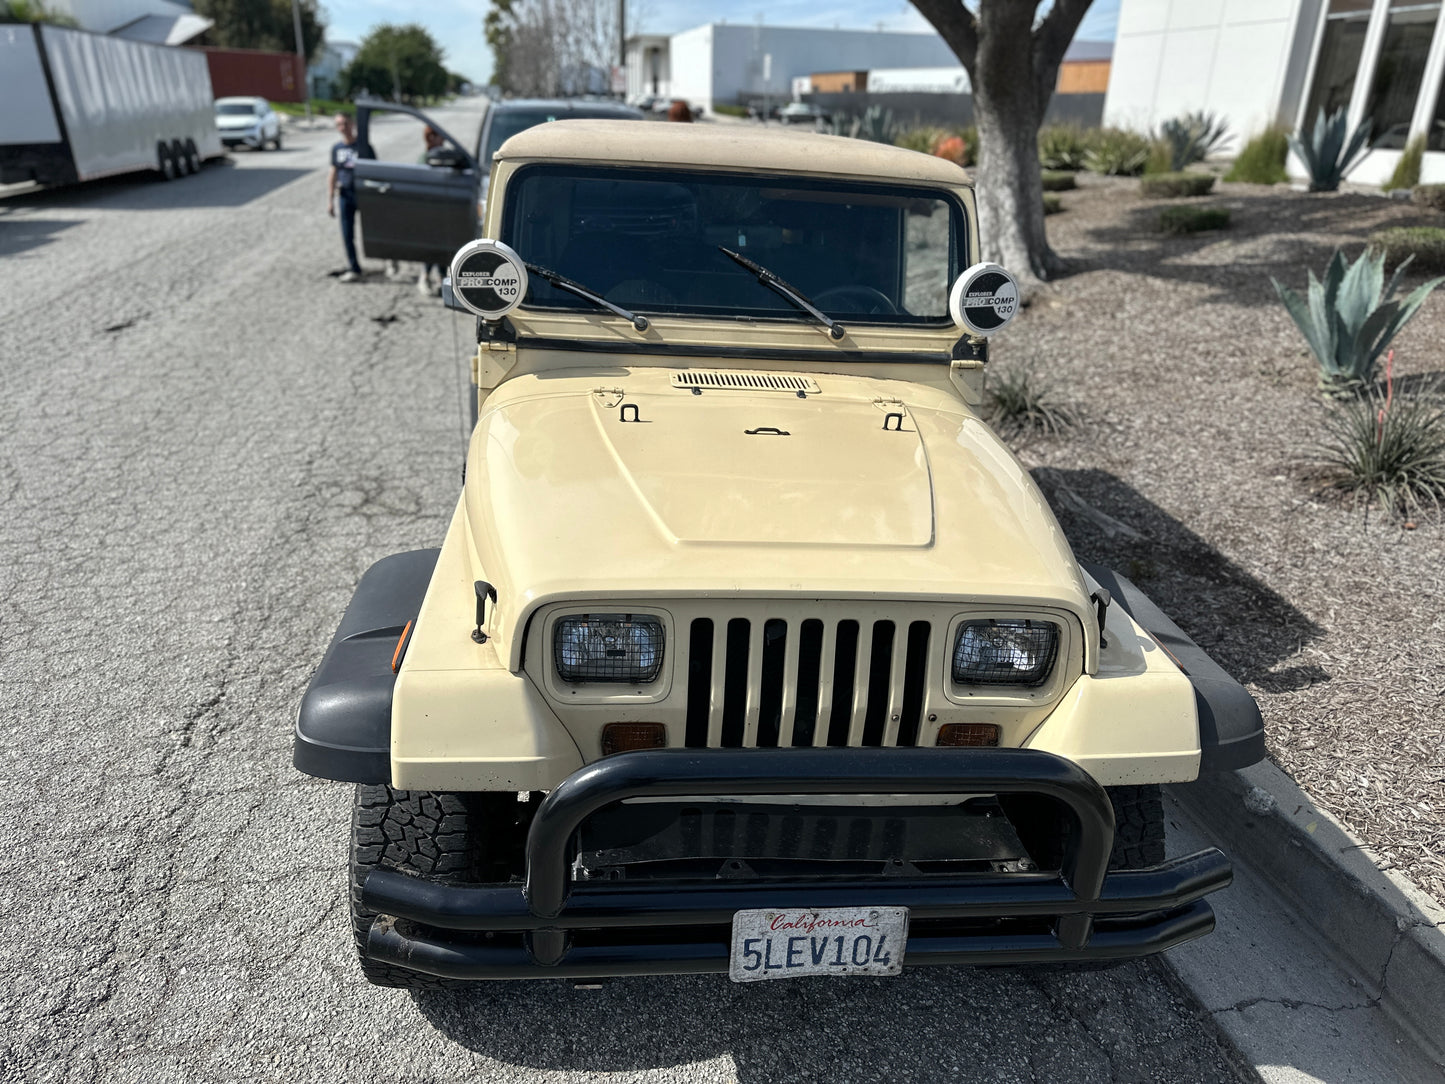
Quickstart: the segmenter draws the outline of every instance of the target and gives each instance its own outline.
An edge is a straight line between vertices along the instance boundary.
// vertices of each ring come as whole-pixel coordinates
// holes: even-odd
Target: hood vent
[[[672,373],[672,387],[696,391],[709,390],[743,390],[817,394],[820,389],[811,378],[799,375],[749,371],[716,371],[695,370]]]

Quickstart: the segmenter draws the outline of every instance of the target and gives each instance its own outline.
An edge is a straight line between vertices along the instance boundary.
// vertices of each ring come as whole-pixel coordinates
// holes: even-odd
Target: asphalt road
[[[594,993],[547,981],[420,996],[368,987],[354,966],[342,893],[350,788],[303,778],[289,766],[294,707],[363,569],[386,553],[438,543],[458,493],[465,412],[464,355],[470,323],[379,272],[352,286],[330,277],[344,265],[336,226],[324,213],[325,131],[289,135],[284,152],[244,152],[171,185],[134,178],[0,198],[0,835],[0,1079],[31,1081],[705,1081],[1210,1081],[1244,1079],[1204,1013],[1158,961],[1095,974],[939,968],[884,980],[804,980],[734,987],[723,977],[617,981]],[[415,133],[383,126],[377,149],[407,154]],[[478,113],[456,108],[442,122],[473,133]]]

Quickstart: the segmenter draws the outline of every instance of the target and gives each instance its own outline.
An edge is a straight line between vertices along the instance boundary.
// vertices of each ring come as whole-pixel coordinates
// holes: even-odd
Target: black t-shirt
[[[370,146],[356,142],[349,143],[338,142],[331,147],[330,162],[337,172],[337,187],[341,191],[350,195],[354,190],[354,166],[358,159],[374,159],[374,154]]]

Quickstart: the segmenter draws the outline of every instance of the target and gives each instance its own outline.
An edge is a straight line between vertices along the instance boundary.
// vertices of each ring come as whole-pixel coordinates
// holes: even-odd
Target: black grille
[[[844,618],[828,624],[815,618],[792,622],[778,618],[756,621],[741,617],[723,621],[701,618],[691,621],[688,637],[686,744],[690,747],[776,747],[916,745],[919,737],[932,628],[928,620],[902,624],[887,620],[867,622]]]

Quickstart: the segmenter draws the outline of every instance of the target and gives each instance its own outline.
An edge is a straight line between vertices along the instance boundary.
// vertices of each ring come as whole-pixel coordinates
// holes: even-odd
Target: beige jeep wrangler
[[[1118,960],[1167,949],[1213,928],[1206,894],[1229,883],[1230,865],[1216,849],[1166,860],[1159,785],[1259,760],[1264,732],[1255,703],[1125,578],[1077,561],[1035,483],[978,415],[990,335],[1013,315],[1017,289],[1004,270],[980,262],[973,189],[964,171],[943,160],[869,142],[733,127],[562,120],[513,136],[494,157],[482,234],[452,259],[447,303],[477,314],[476,418],[455,513],[440,547],[386,557],[365,574],[299,710],[293,763],[303,772],[356,786],[350,906],[362,967],[371,982],[406,987],[455,980],[726,972],[739,981],[819,974],[896,974],[903,965]]]

